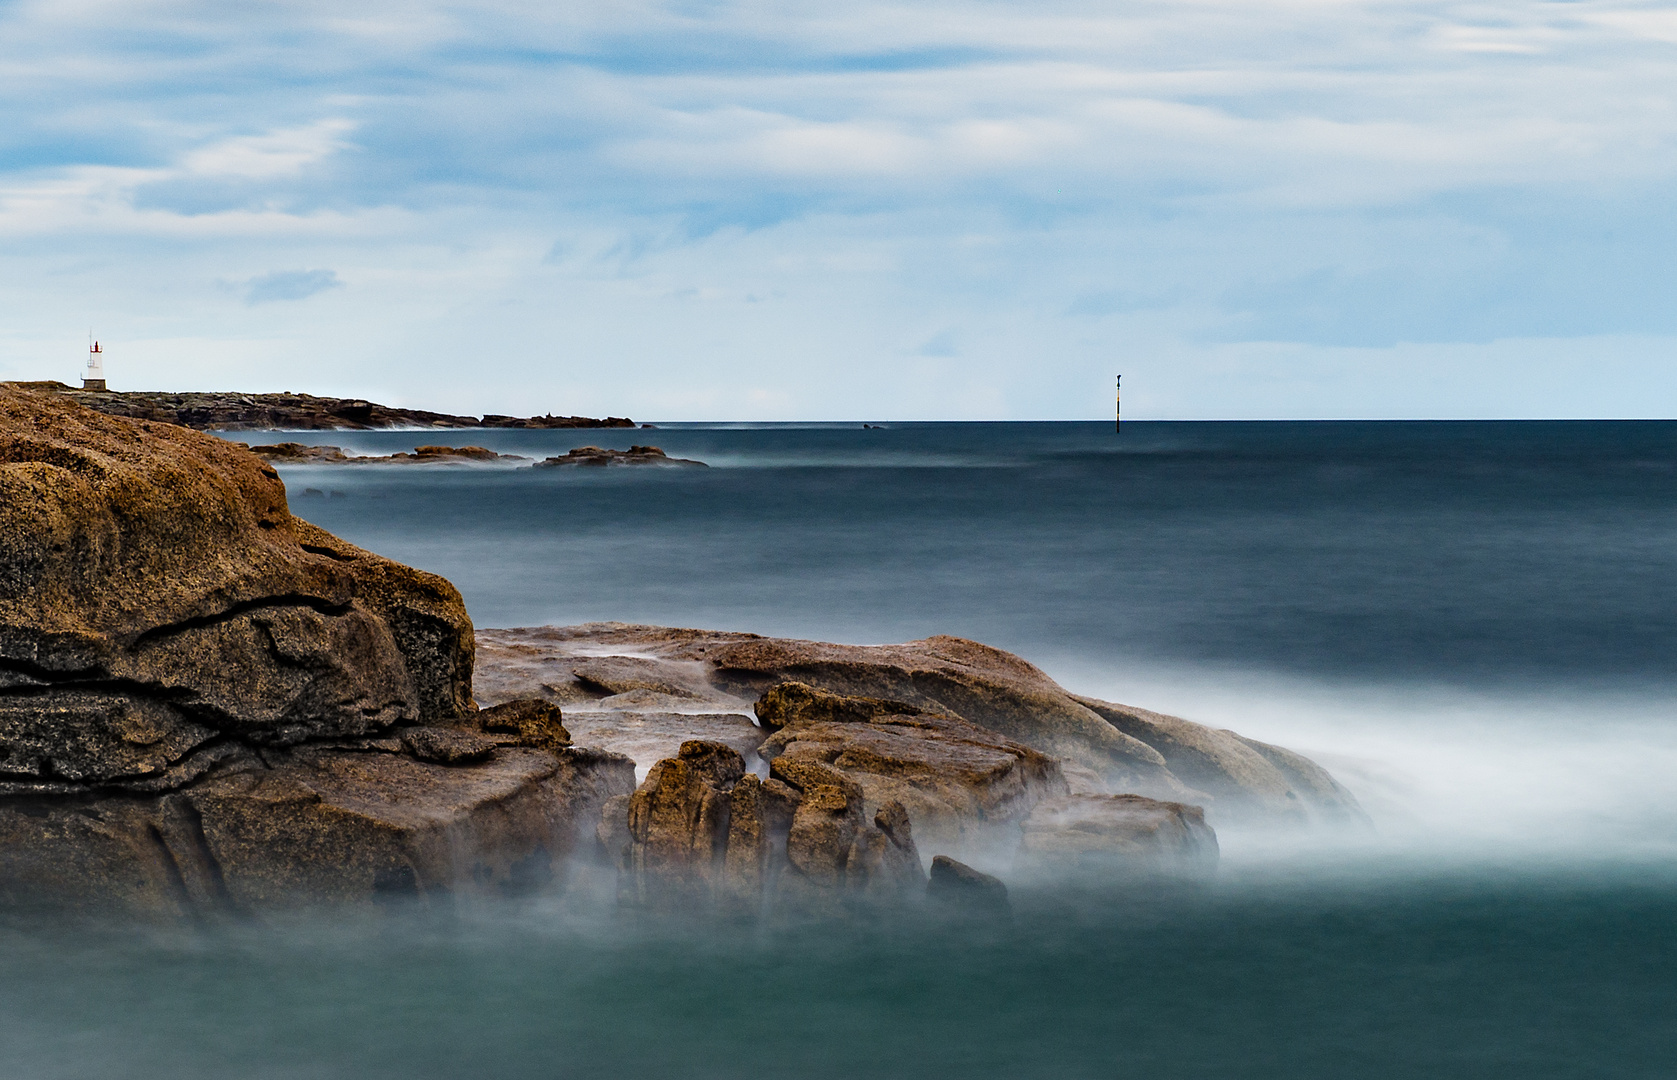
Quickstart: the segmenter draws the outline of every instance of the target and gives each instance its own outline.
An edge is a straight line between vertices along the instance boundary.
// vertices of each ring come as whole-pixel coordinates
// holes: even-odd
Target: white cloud
[[[1376,385],[1357,349],[1427,349],[1500,372],[1513,362],[1494,342],[1555,340],[1569,357],[1667,334],[1651,283],[1669,279],[1676,228],[1662,198],[1677,172],[1677,23],[1667,7],[1603,0],[1576,3],[1192,0],[800,4],[753,0],[716,4],[488,1],[480,4],[279,2],[237,6],[157,0],[145,4],[33,3],[0,9],[0,300],[13,322],[9,364],[93,309],[164,375],[164,353],[235,356],[252,382],[419,394],[430,404],[510,410],[493,378],[526,329],[564,346],[542,375],[568,410],[838,415],[886,399],[899,416],[992,410],[1019,415],[1083,415],[1084,384],[1102,401],[1115,349],[1165,358],[1135,393],[1180,416],[1260,399],[1276,384],[1328,411],[1358,409],[1357,385]],[[1447,381],[1403,407],[1425,412],[1476,398]],[[1647,400],[1627,374],[1618,392],[1639,409]],[[311,292],[308,304],[239,302]],[[1230,356],[1262,356],[1264,375]]]
[[[351,147],[345,136],[357,126],[353,121],[342,118],[328,118],[303,127],[224,139],[185,154],[177,168],[161,173],[167,177],[234,177],[248,179],[266,179],[295,176],[330,156]]]

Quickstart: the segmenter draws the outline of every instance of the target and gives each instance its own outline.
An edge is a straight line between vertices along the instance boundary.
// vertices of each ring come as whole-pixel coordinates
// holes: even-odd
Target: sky
[[[459,412],[628,415],[640,420],[1067,419],[1110,417],[1114,374],[1123,374],[1126,418],[1673,417],[1677,405],[1677,5],[1609,2],[936,2],[521,2],[0,2],[0,378],[80,378],[89,328],[100,337],[113,389],[304,391]]]

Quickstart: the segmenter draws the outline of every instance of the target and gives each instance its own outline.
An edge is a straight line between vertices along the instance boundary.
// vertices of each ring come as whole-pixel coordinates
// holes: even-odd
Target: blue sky
[[[1677,5],[1626,3],[1373,3],[1348,0],[1170,3],[425,3],[203,3],[54,1],[0,6],[0,378],[76,377],[91,323],[115,388],[303,390],[463,411],[617,413],[648,419],[1076,418],[1109,416],[1112,374],[1125,374],[1126,414],[1136,418],[1677,416]]]

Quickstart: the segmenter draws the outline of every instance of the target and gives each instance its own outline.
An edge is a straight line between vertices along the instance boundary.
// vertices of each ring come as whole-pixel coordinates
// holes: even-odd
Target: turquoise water
[[[643,1077],[1632,1078],[1677,1076],[1677,686],[1677,424],[1527,424],[1132,424],[1119,439],[1097,424],[661,428],[655,432],[320,433],[301,437],[379,453],[442,440],[543,456],[584,444],[646,442],[713,463],[707,472],[557,471],[491,468],[284,469],[295,512],[365,546],[450,576],[484,627],[613,618],[868,642],[954,632],[1017,650],[1075,689],[1187,715],[1316,754],[1354,789],[1377,826],[1354,836],[1222,832],[1223,870],[1202,890],[1015,881],[1011,924],[956,923],[922,911],[862,925],[757,926],[619,919],[593,876],[529,905],[182,929],[16,924],[0,928],[0,1075],[24,1077]]]
[[[8,1075],[36,1077],[801,1077],[1494,1078],[1670,1077],[1676,1048],[1677,884],[1667,872],[1408,873],[1349,881],[1342,870],[1315,882],[1230,880],[1205,893],[1139,898],[1017,894],[1014,925],[960,924],[911,915],[895,923],[760,930],[723,926],[618,923],[545,907],[433,920],[396,918],[184,933],[6,933],[0,966],[0,1029]]]

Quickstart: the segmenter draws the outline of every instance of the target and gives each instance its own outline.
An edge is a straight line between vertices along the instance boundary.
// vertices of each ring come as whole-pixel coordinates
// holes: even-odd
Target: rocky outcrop
[[[1079,696],[1076,700],[1122,731],[1158,750],[1173,774],[1188,786],[1210,796],[1211,803],[1223,816],[1306,822],[1363,823],[1367,820],[1356,801],[1327,771],[1300,754],[1243,737],[1231,731],[1209,727],[1162,714]]]
[[[347,455],[340,446],[285,443],[257,445],[234,444],[248,449],[257,456],[272,463],[292,465],[307,464],[357,465],[380,464],[447,464],[524,462],[530,459],[518,455],[502,454],[477,446],[456,447],[433,445],[419,446],[412,453],[400,452],[388,455]]]
[[[460,766],[415,759],[396,748],[361,750],[303,746],[246,761],[166,795],[143,797],[91,792],[79,798],[14,796],[0,801],[0,905],[93,913],[115,910],[175,917],[259,913],[305,904],[364,905],[394,901],[447,902],[459,891],[515,896],[549,886],[564,872],[580,825],[591,822],[604,800],[628,787],[632,764],[615,756],[577,750],[558,754],[506,747],[474,765]]]
[[[669,458],[660,447],[635,445],[624,451],[589,446],[574,448],[564,455],[548,457],[534,467],[597,467],[620,466],[663,467],[706,467],[705,463],[691,459]]]
[[[495,414],[474,417],[392,407],[360,399],[342,399],[299,394],[245,394],[225,392],[191,392],[187,393],[84,391],[54,382],[0,385],[56,395],[70,402],[109,415],[178,425],[203,430],[344,430],[416,427],[557,429],[574,428],[635,428],[633,420],[621,417],[595,418],[551,415],[524,418]]]
[[[953,716],[930,714],[908,705],[909,713],[883,711],[899,703],[826,694],[793,682],[773,689],[763,696],[777,729],[761,743],[757,753],[783,772],[797,763],[815,762],[829,767],[859,787],[865,811],[893,803],[905,808],[922,840],[938,847],[963,849],[995,842],[997,832],[1016,827],[1040,800],[1069,793],[1059,763],[1041,752]],[[797,699],[806,709],[787,708],[788,699]]]
[[[767,781],[746,771],[742,757],[726,745],[695,740],[683,744],[677,756],[657,762],[631,798],[606,803],[598,833],[603,843],[613,847],[621,871],[620,896],[635,906],[667,910],[698,910],[721,906],[744,913],[772,910],[818,911],[852,902],[900,902],[925,880],[907,810],[893,801],[866,815],[861,787],[831,768],[808,761],[778,762]]]
[[[565,706],[569,723],[601,731],[600,745],[613,745],[611,731],[638,729],[656,714],[662,756],[679,740],[689,714],[748,758],[758,743],[769,756],[792,744],[776,733],[796,715],[803,747],[840,759],[854,742],[848,762],[862,761],[866,753],[907,754],[865,782],[883,792],[886,781],[899,785],[892,796],[920,809],[914,824],[927,835],[939,829],[932,804],[918,805],[906,790],[910,760],[926,748],[976,753],[985,739],[997,739],[1053,760],[1064,786],[1035,773],[1023,801],[990,803],[962,780],[973,801],[938,799],[944,805],[996,805],[1005,821],[1028,812],[1034,798],[1058,793],[1129,794],[1206,807],[1209,819],[1290,825],[1365,821],[1355,799],[1324,770],[1300,755],[1182,719],[1070,694],[1036,667],[1013,655],[958,638],[936,637],[900,645],[850,646],[731,633],[605,623],[581,626],[480,631],[476,687],[483,701],[535,694]],[[954,721],[982,732],[955,735]],[[1013,754],[998,743],[982,753]],[[1021,778],[1032,771],[1014,757]],[[858,727],[848,733],[829,725]]]
[[[0,389],[0,855],[10,896],[79,903],[91,897],[162,908],[203,891],[170,880],[217,880],[235,905],[276,903],[290,881],[294,900],[383,896],[395,873],[425,891],[510,881],[537,861],[561,856],[607,796],[631,789],[633,764],[613,755],[566,749],[552,723],[518,720],[516,732],[478,732],[472,695],[473,631],[457,591],[446,581],[363,551],[289,515],[283,485],[270,465],[224,441],[177,426],[101,416],[54,396]],[[150,860],[138,877],[122,869],[125,859]]]

